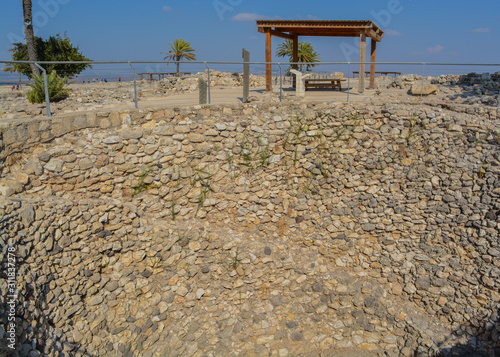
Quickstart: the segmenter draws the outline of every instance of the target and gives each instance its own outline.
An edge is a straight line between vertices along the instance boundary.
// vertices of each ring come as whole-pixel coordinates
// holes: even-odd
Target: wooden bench
[[[153,81],[153,76],[158,76],[158,81],[166,76],[176,76],[177,74],[176,72],[149,72],[147,73],[136,73],[141,76],[141,81],[142,81],[144,76],[149,77],[149,81]],[[178,74],[182,75],[189,75],[192,73],[188,72],[181,72]]]
[[[392,75],[395,77],[401,75],[401,72],[383,71],[376,71],[375,74],[384,75],[389,76],[387,75]],[[353,77],[359,76],[359,71],[353,71]],[[369,72],[365,72],[365,77],[369,77],[370,76],[370,72],[368,71]]]
[[[342,90],[341,83],[342,81],[346,81],[346,79],[305,79],[305,89],[307,92],[308,88],[332,88],[334,91],[336,87],[340,91]]]

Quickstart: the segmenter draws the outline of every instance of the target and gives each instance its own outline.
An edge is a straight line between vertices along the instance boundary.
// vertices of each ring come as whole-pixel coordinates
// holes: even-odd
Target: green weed
[[[174,222],[176,217],[175,208],[175,201],[172,200],[171,203],[171,217],[173,221],[174,219]]]
[[[230,266],[231,269],[232,267],[232,270],[236,270],[239,266],[240,262],[239,253],[240,246],[238,245],[235,252],[234,252]]]
[[[151,167],[146,168],[148,169],[143,170],[139,177],[137,185],[134,187],[133,196],[137,195],[147,190],[151,187],[151,184],[146,184],[144,181],[149,174]]]

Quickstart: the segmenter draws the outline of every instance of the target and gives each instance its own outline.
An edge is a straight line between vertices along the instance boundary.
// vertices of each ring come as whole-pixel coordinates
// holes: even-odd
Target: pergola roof
[[[328,21],[318,20],[256,20],[259,33],[264,33],[269,30],[273,36],[289,39],[293,39],[294,36],[318,36],[341,37],[359,37],[362,32],[368,37],[377,42],[381,42],[384,33],[380,28],[371,21],[350,21],[332,20]]]
[[[375,82],[375,66],[377,42],[382,40],[384,33],[380,28],[371,21],[354,21],[332,20],[327,21],[321,20],[256,20],[258,32],[265,34],[265,49],[266,65],[266,91],[271,91],[272,77],[272,36],[284,38],[293,41],[292,63],[292,68],[297,69],[298,55],[298,38],[302,36],[352,37],[360,37],[360,46],[359,73],[361,74],[358,83],[358,89],[361,94],[364,90],[364,80],[366,53],[366,39],[368,36],[371,40],[370,61],[370,87],[374,88]]]

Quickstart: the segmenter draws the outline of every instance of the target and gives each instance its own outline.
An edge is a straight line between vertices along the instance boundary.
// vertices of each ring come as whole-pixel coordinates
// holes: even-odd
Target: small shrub
[[[65,88],[68,78],[58,76],[56,72],[52,71],[47,77],[47,81],[49,94],[49,98],[50,102],[53,102],[61,100],[65,98],[69,95],[70,90],[67,88]],[[39,76],[33,75],[34,83],[32,84],[27,84],[32,88],[27,92],[27,96],[28,100],[32,103],[45,103],[45,91],[44,80],[43,76]]]

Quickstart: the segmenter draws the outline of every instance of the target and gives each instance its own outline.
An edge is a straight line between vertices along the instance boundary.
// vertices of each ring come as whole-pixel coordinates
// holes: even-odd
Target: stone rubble
[[[439,100],[452,105],[481,106],[498,106],[499,101],[500,83],[500,71],[492,74],[488,73],[476,74],[478,73],[472,73],[460,75],[443,75],[436,77],[429,76],[424,78],[419,75],[404,75],[393,78],[386,78],[385,88],[409,89],[411,94],[419,97],[424,86],[425,93],[422,94],[426,96],[435,93],[441,94]]]

